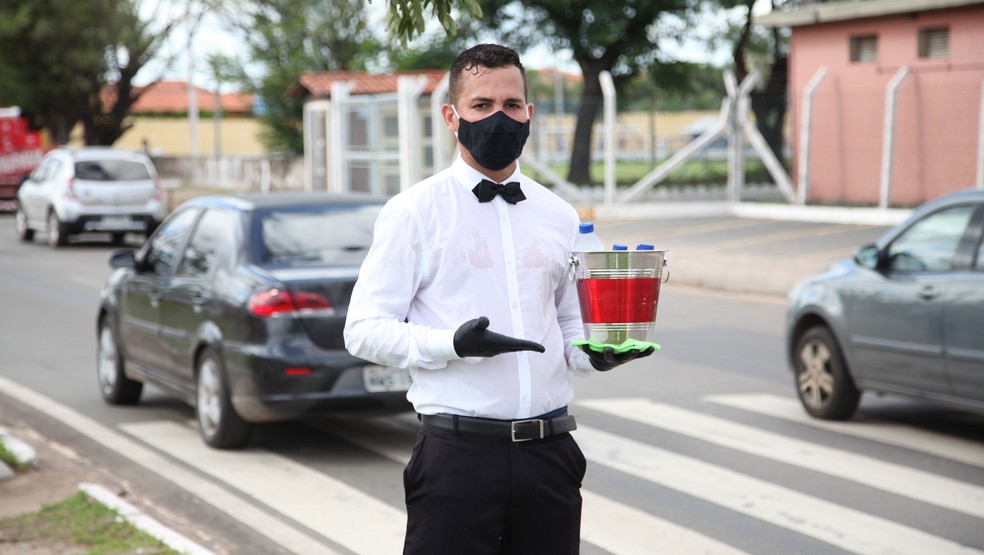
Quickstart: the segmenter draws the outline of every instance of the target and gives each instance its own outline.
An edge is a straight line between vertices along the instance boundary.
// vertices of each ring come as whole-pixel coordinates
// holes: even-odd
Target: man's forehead
[[[518,67],[510,66],[495,68],[490,68],[483,66],[476,66],[462,71],[461,79],[462,87],[462,96],[473,97],[487,97],[491,92],[495,92],[496,96],[511,96],[520,99],[524,98],[525,89],[521,73]]]

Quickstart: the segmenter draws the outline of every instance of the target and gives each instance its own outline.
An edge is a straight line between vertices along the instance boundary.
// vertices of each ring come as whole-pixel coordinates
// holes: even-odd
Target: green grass
[[[114,511],[92,500],[81,492],[65,500],[45,506],[39,511],[0,519],[0,543],[16,549],[19,542],[28,545],[39,543],[52,548],[52,552],[66,551],[81,552],[91,555],[101,555],[138,553],[153,555],[169,555],[178,553],[158,540],[133,526],[124,520]]]
[[[724,185],[727,181],[727,160],[696,159],[687,161],[676,168],[662,181],[656,186]],[[648,174],[660,164],[654,166],[642,161],[616,161],[616,186],[621,187],[630,187]],[[761,160],[749,159],[746,163],[746,183],[773,181]],[[596,162],[591,165],[591,177],[592,183],[599,185],[604,183],[604,163]],[[552,164],[549,169],[562,177],[567,178],[568,164]],[[543,177],[531,172],[535,179]]]

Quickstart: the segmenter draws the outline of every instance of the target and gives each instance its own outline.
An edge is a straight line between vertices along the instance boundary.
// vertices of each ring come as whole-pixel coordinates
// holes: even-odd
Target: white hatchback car
[[[152,161],[144,154],[105,147],[88,147],[73,149],[63,147],[51,151],[44,156],[37,167],[18,190],[16,221],[18,237],[23,241],[32,241],[36,231],[46,233],[48,244],[53,247],[65,246],[70,235],[89,232],[110,233],[114,243],[121,243],[126,233],[137,233],[149,236],[166,216],[166,204],[160,188],[159,179]]]

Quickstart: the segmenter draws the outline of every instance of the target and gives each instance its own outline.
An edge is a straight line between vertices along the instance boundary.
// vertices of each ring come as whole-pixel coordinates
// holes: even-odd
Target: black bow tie
[[[492,181],[483,179],[479,184],[475,186],[472,190],[480,202],[490,202],[498,193],[507,203],[514,204],[527,198],[522,191],[519,182],[510,182],[503,184],[499,184]]]

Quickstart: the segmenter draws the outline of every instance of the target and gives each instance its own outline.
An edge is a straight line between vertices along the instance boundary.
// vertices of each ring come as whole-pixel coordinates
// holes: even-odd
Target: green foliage
[[[234,11],[228,14],[233,27],[241,29],[248,43],[250,60],[263,66],[264,76],[255,82],[243,73],[238,78],[244,85],[261,96],[268,111],[262,118],[267,130],[260,137],[270,151],[298,153],[303,152],[302,120],[303,116],[303,99],[289,98],[286,93],[304,72],[364,69],[383,47],[372,35],[366,5],[360,0],[254,0],[236,5]]]
[[[65,138],[85,110],[91,90],[104,81],[106,47],[110,42],[110,32],[106,23],[112,21],[116,3],[112,0],[95,0],[68,4],[55,0],[24,0],[0,3],[0,74],[0,104],[18,105],[36,128],[48,127],[56,139]]]
[[[431,15],[440,22],[448,36],[454,36],[456,32],[456,25],[451,13],[455,0],[388,0],[387,30],[391,36],[398,39],[405,45],[416,36],[422,35],[426,28],[427,19],[426,12],[427,7],[431,6]],[[479,3],[474,0],[456,0],[475,18],[481,18],[483,13]]]
[[[603,2],[592,0],[516,0],[504,3],[499,0],[479,0],[483,12],[482,23],[488,28],[498,30],[502,42],[522,52],[533,44],[544,44],[554,50],[570,50],[583,75],[584,83],[572,151],[568,181],[581,184],[590,182],[589,164],[593,125],[602,104],[600,77],[602,72],[608,71],[619,89],[635,75],[657,62],[660,19],[666,15],[675,15],[686,20],[697,1],[693,0],[626,0]]]
[[[653,65],[647,73],[626,83],[619,97],[619,109],[626,111],[648,111],[654,109],[660,111],[710,110],[719,109],[723,98],[726,94],[722,77],[722,69],[712,65],[687,62],[664,62]]]

